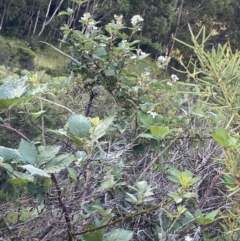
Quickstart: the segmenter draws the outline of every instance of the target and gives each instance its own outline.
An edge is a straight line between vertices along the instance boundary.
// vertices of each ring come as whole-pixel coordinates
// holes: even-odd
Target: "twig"
[[[137,180],[137,182],[142,178],[147,171],[159,158],[166,150],[170,148],[173,144],[179,137],[179,135],[178,135],[173,139],[172,140],[168,145],[168,146],[165,147],[164,150],[161,151],[148,165],[141,174]]]
[[[96,231],[107,227],[112,226],[120,222],[122,222],[126,220],[127,219],[131,219],[136,217],[142,215],[158,210],[158,209],[168,205],[174,202],[170,199],[161,204],[157,205],[148,209],[145,209],[135,213],[128,215],[127,215],[116,220],[111,222],[109,222],[106,224],[92,229],[88,229],[84,231],[77,233],[73,233],[72,235],[74,236],[88,233]]]
[[[200,201],[199,200],[198,207],[199,209],[202,208],[202,207],[206,201],[206,200],[210,194],[213,189],[216,185],[217,182],[223,174],[224,173],[220,173],[220,174],[214,177],[209,188],[207,189],[204,195]]]
[[[82,63],[71,56],[65,53],[59,49],[48,43],[43,41],[39,41],[37,42],[43,43],[49,46],[60,53],[66,57],[70,59],[79,66],[82,66]]]
[[[14,133],[27,141],[30,142],[30,140],[22,133],[18,130],[12,127],[8,124],[0,124],[0,128],[5,129]]]
[[[58,196],[58,200],[62,208],[64,215],[66,223],[68,230],[69,241],[72,241],[73,239],[72,229],[71,220],[67,209],[65,205],[62,200],[62,192],[55,175],[52,172],[51,177],[56,187],[57,192]]]
[[[49,100],[41,97],[36,97],[39,99],[52,104],[60,107],[67,110],[68,111],[73,114],[75,113],[70,109],[67,107],[62,105]]]

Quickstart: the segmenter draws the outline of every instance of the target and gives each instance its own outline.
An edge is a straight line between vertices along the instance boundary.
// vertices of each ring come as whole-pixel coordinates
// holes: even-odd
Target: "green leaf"
[[[128,230],[120,229],[115,229],[108,233],[104,234],[104,236],[103,241],[130,241],[133,237],[133,232]]]
[[[57,16],[69,15],[68,12],[64,11],[60,11],[62,12],[59,12]]]
[[[224,128],[220,127],[219,127],[215,130],[217,131],[213,134],[212,135],[213,139],[217,142],[222,146],[225,147],[229,146],[229,139],[230,137],[228,133]]]
[[[21,155],[18,150],[4,147],[2,146],[0,146],[0,154],[3,158],[3,159],[7,161],[7,160],[18,159],[22,161],[23,162],[25,162],[24,158]]]
[[[86,160],[87,156],[86,152],[82,151],[78,151],[75,153],[77,160],[77,164],[80,164]]]
[[[191,198],[195,198],[198,197],[197,193],[187,192],[183,194],[183,197],[187,199]]]
[[[8,172],[12,173],[13,171],[13,169],[11,165],[7,163],[0,163],[0,166],[7,170]]]
[[[149,127],[150,127],[153,122],[153,117],[151,115],[144,112],[139,112],[138,115],[140,121],[144,126]]]
[[[158,140],[162,139],[166,136],[172,131],[167,128],[163,126],[152,126],[151,125],[150,130],[154,137]]]
[[[105,135],[107,130],[110,126],[112,123],[114,119],[114,116],[110,116],[112,117],[109,117],[100,122],[94,129],[92,134],[90,136],[92,140],[92,141],[96,141],[100,138]]]
[[[41,193],[37,193],[36,198],[41,204],[43,202],[45,197],[44,197],[43,193],[39,192]]]
[[[66,153],[61,155],[60,155],[55,158],[47,163],[44,169],[45,172],[50,173],[57,173],[63,169],[69,166],[75,159],[74,155]]]
[[[10,79],[6,80],[1,86],[0,84],[0,109],[9,109],[9,108],[14,106],[19,105],[26,102],[27,101],[32,97],[28,96],[24,96],[26,93],[27,86],[26,84],[27,78],[26,76],[16,80]]]
[[[97,51],[96,55],[100,57],[101,56],[103,56],[107,54],[107,53],[104,47],[100,47]]]
[[[3,82],[3,83],[0,87],[0,101],[3,99],[9,99],[20,98],[26,91],[27,86],[26,84],[27,78],[26,76],[16,80],[10,79],[7,80]]]
[[[37,175],[46,177],[50,177],[50,175],[45,171],[35,167],[32,165],[21,165],[23,166],[19,166],[22,167],[24,169],[25,169],[32,175]]]
[[[83,235],[84,241],[103,241],[103,230],[101,230],[103,229],[99,230]]]
[[[138,135],[140,136],[138,137],[142,137],[145,138],[150,139],[154,138],[154,136],[148,133],[142,133]]]
[[[68,120],[69,132],[74,135],[81,138],[87,136],[91,127],[91,123],[85,116],[78,114],[73,114],[75,115],[71,115]]]
[[[55,145],[51,145],[53,146],[49,146],[43,147],[45,146],[40,146],[38,147],[39,155],[38,153],[37,158],[36,165],[40,166],[41,165],[48,162],[49,161],[53,159],[57,155],[60,150],[61,146]]]
[[[118,182],[114,180],[114,176],[112,175],[111,175],[105,179],[101,184],[101,189],[103,190],[107,190],[113,188],[114,186],[114,185]]]
[[[67,167],[67,168],[69,175],[73,181],[77,181],[77,173],[73,168],[69,167]]]
[[[45,110],[41,110],[41,111],[30,113],[35,119],[36,119],[42,116],[46,111]]]
[[[172,197],[177,204],[182,202],[183,198],[182,200],[182,196],[181,198],[178,193],[174,192],[171,192],[167,195],[171,197]]]
[[[13,176],[23,180],[27,180],[32,182],[34,178],[32,178],[34,177],[30,175],[22,172],[16,171],[14,171],[13,174]]]
[[[110,76],[114,76],[115,75],[115,71],[111,69],[105,69],[104,72],[105,76],[110,77]]]
[[[19,151],[21,155],[27,162],[31,164],[35,164],[36,163],[36,159],[38,154],[36,149],[34,145],[33,144],[26,141],[22,139],[21,140],[19,147]]]
[[[211,212],[206,215],[205,217],[213,220],[213,222],[215,218],[219,211],[220,210],[215,210]]]
[[[181,184],[180,183],[180,181],[178,177],[174,176],[167,176],[167,180],[168,179],[173,182]]]
[[[126,194],[131,198],[126,198],[126,200],[133,203],[137,203],[138,200],[137,200],[136,196],[130,193],[126,192]]]

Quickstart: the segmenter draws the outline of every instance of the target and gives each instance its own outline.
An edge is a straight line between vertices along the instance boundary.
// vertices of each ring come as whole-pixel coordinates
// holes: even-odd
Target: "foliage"
[[[132,27],[125,27],[122,15],[115,15],[114,20],[101,28],[98,21],[94,20],[90,13],[84,13],[80,21],[82,29],[76,30],[67,25],[63,25],[64,43],[70,47],[72,56],[57,49],[72,61],[73,77],[51,85],[44,85],[34,76],[5,81],[0,87],[1,124],[0,128],[17,135],[18,148],[0,146],[0,166],[9,176],[8,182],[22,190],[19,195],[24,199],[29,195],[33,205],[19,200],[14,203],[7,203],[8,207],[1,221],[1,225],[7,227],[4,231],[4,237],[11,236],[22,225],[19,235],[22,239],[26,237],[44,239],[53,237],[62,240],[104,241],[113,240],[200,240],[201,235],[205,241],[218,236],[225,237],[229,215],[222,205],[227,202],[234,207],[234,200],[239,196],[238,177],[239,134],[235,131],[239,128],[238,81],[239,52],[232,52],[228,44],[209,51],[204,47],[208,38],[203,27],[196,37],[190,27],[193,45],[176,40],[194,51],[198,59],[189,63],[185,70],[192,82],[181,83],[175,73],[164,79],[157,79],[153,69],[139,67],[148,55],[141,50],[138,41],[133,39],[134,35],[140,31],[143,19],[139,14],[132,17]],[[95,98],[95,91],[102,87],[111,96],[113,101],[100,116],[90,117],[81,113],[74,107],[81,104],[71,96],[66,96],[66,92],[79,85],[88,90],[90,94],[89,103]],[[14,112],[20,108],[27,124],[30,118],[35,119],[41,132],[41,141],[35,142],[25,135],[26,129],[21,130],[14,127],[12,119],[2,113]],[[169,56],[159,56],[156,61],[156,69],[163,74],[170,61]],[[213,206],[209,203],[213,200],[211,193],[220,183],[224,186],[218,193],[222,201]],[[48,103],[54,109],[53,124],[47,129]],[[69,107],[65,104],[66,98],[72,98],[75,105]],[[72,10],[60,12],[60,16],[71,16]],[[194,105],[190,97],[196,95],[198,100]],[[64,114],[58,115],[58,107]],[[220,218],[222,227],[216,223]],[[231,214],[236,219],[235,209]],[[47,220],[49,227],[42,224]],[[50,100],[56,94],[58,98]],[[201,35],[201,43],[197,42]]]

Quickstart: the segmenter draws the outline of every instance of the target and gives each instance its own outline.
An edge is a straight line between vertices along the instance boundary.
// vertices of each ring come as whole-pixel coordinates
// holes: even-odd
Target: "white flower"
[[[143,21],[144,19],[139,15],[134,15],[131,20],[131,23],[133,26],[134,27],[139,23]]]
[[[150,114],[154,119],[158,114],[156,112],[148,111],[147,113]]]
[[[81,18],[82,20],[87,21],[91,18],[91,14],[89,13],[84,13],[82,18],[81,16]]]
[[[192,239],[188,234],[185,238],[185,241],[193,241],[193,237]]]
[[[167,66],[170,61],[171,57],[167,56],[163,57],[165,56],[159,56],[156,62],[157,67],[161,68],[165,68],[165,66]]]
[[[114,17],[116,21],[116,23],[118,26],[122,26],[122,23],[123,15],[118,15],[114,14]]]
[[[173,74],[172,73],[171,78],[172,82],[174,83],[180,79],[175,75]]]
[[[164,64],[166,62],[166,58],[163,56],[159,56],[157,60],[158,62],[159,60],[159,62]]]
[[[169,82],[168,80],[167,85],[172,86],[173,84],[170,80]]]

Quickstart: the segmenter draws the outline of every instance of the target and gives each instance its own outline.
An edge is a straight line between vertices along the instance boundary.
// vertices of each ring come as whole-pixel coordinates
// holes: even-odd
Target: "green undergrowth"
[[[16,68],[32,70],[38,71],[43,70],[50,75],[54,76],[58,76],[64,74],[66,75],[67,71],[67,67],[69,60],[61,54],[49,46],[40,43],[36,40],[31,39],[26,41],[18,39],[4,37],[0,35],[0,48],[1,52],[0,57],[0,65],[4,65],[11,72],[16,72]]]

